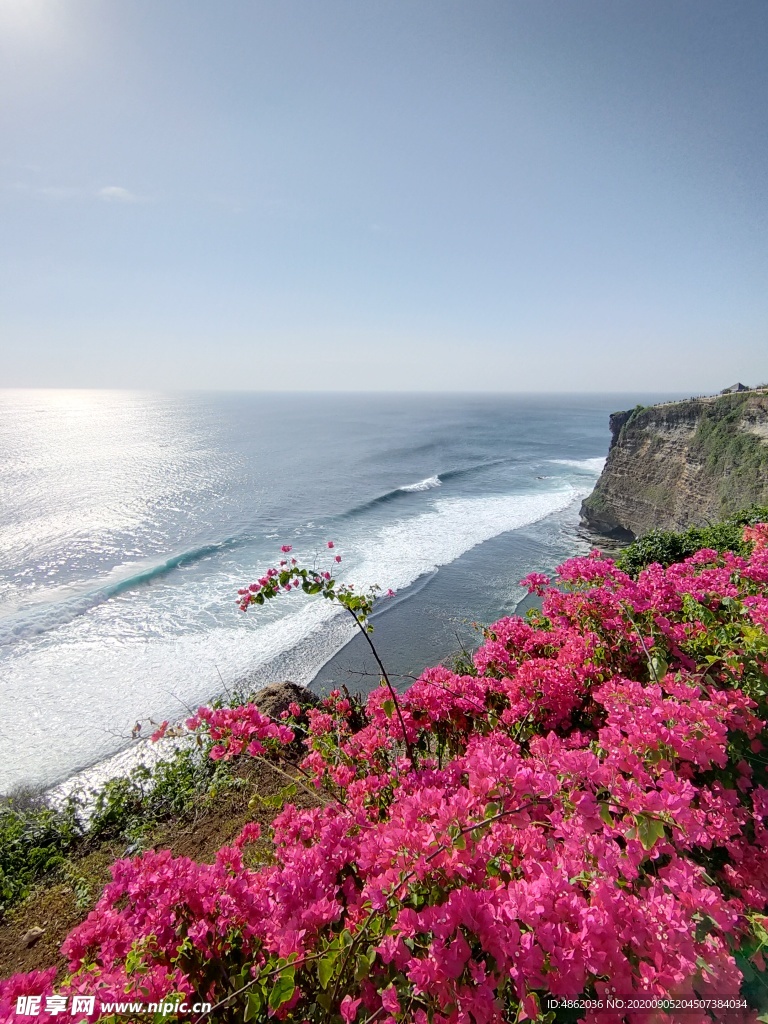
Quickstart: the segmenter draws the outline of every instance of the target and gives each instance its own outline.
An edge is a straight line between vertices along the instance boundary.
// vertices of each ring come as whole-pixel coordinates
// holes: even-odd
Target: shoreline
[[[473,562],[482,559],[484,549],[514,545],[515,538],[556,517],[571,521],[570,552],[566,557],[586,552],[588,548],[597,546],[601,539],[583,528],[578,521],[578,499],[574,499],[572,506],[560,513],[554,513],[540,522],[493,538],[451,563],[421,577],[374,614],[379,641],[386,650],[390,635],[399,635],[404,623],[411,623],[420,613],[425,614],[432,604],[423,593],[442,576],[441,585],[450,591],[450,577],[457,571],[462,560]],[[147,734],[105,758],[100,758],[71,772],[42,790],[55,806],[63,806],[68,795],[80,789],[86,792],[97,792],[113,779],[124,777],[143,764],[150,769],[160,761],[169,759],[184,743],[184,737],[166,737],[154,744]],[[332,687],[334,673],[360,674],[346,666],[358,663],[362,639],[353,631],[346,642],[322,662],[306,682],[291,681],[313,692]],[[208,701],[222,700],[226,703],[232,693],[254,693],[276,682],[286,682],[285,676],[277,677],[268,662],[237,681],[231,689],[212,694]],[[507,615],[523,615],[529,608],[539,606],[539,600],[533,595],[524,594],[516,582],[512,585],[519,593],[511,608],[498,608],[485,624]],[[437,659],[427,655],[428,644],[423,645],[423,668],[444,661],[457,652],[455,639],[451,638]],[[172,721],[172,727],[183,726],[189,711]],[[343,677],[352,690],[362,691],[350,679]],[[306,640],[313,647],[311,634]]]

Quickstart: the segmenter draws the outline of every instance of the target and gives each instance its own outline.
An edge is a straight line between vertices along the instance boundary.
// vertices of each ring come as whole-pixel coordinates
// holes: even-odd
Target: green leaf
[[[664,836],[665,832],[663,822],[645,815],[639,815],[637,821],[637,827],[638,837],[645,850],[650,850],[660,838]]]
[[[355,978],[358,982],[369,975],[378,955],[375,947],[369,946],[365,953],[360,953],[357,959],[357,964],[355,972]],[[410,940],[406,939],[404,944],[408,945]],[[413,949],[412,943],[408,948]]]
[[[336,960],[336,956],[332,955],[322,958],[318,963],[318,979],[322,988],[326,989],[333,974],[335,964]]]
[[[667,673],[668,669],[668,663],[662,656],[657,654],[652,657],[649,662],[649,671],[652,678],[656,681],[661,681]]]
[[[599,813],[601,818],[606,825],[611,826],[614,824],[608,803],[603,801],[599,803]]]
[[[262,993],[259,989],[255,989],[248,993],[246,1008],[243,1021],[247,1022],[256,1018],[263,1006],[263,997]]]
[[[395,709],[395,705],[393,700],[389,699],[382,702],[382,707],[386,716],[391,718],[394,713]]]
[[[697,956],[696,963],[700,970],[709,975],[712,976],[714,975],[714,971],[710,964],[700,956]]]
[[[298,788],[296,783],[290,783],[274,794],[267,796],[263,796],[257,793],[250,800],[248,806],[251,811],[255,810],[259,806],[270,809],[282,809],[285,802],[291,799],[297,794]]]
[[[269,997],[269,1005],[270,1009],[276,1010],[293,996],[295,989],[295,968],[291,965],[279,975],[273,987]]]

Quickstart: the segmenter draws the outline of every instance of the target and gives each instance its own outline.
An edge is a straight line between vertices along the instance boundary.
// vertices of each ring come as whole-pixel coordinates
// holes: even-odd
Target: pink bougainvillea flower
[[[318,798],[299,808],[287,800],[272,821],[265,864],[258,823],[251,822],[207,864],[155,849],[112,865],[113,879],[88,917],[71,932],[62,948],[70,963],[60,995],[98,993],[102,1000],[162,1000],[172,992],[217,1002],[230,996],[233,976],[260,978],[265,1001],[254,1020],[326,1021],[431,1024],[496,1024],[539,1017],[549,995],[560,1000],[636,995],[688,999],[740,999],[744,969],[765,974],[762,946],[768,901],[768,771],[764,755],[768,730],[768,528],[753,527],[748,557],[706,549],[667,568],[655,563],[632,578],[599,553],[567,560],[558,570],[555,588],[539,573],[526,579],[543,597],[540,613],[501,619],[483,631],[483,642],[461,669],[430,667],[404,692],[374,687],[364,704],[336,688],[309,710],[290,704],[295,730],[248,705],[200,709],[187,723],[214,762],[256,757]],[[269,570],[256,591],[240,593],[245,605],[306,583],[307,592],[330,594],[329,577],[312,567]],[[39,995],[53,980],[54,969],[0,981],[0,1020],[11,1019],[16,999]],[[376,596],[340,588],[353,610]]]
[[[362,1000],[361,998],[353,999],[350,995],[346,995],[341,1002],[339,1009],[340,1014],[345,1024],[349,1024],[357,1019],[357,1010]]]

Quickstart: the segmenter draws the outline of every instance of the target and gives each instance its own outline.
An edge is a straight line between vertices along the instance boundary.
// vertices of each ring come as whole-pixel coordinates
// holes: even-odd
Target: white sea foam
[[[555,464],[565,465],[597,475],[601,473],[606,461],[605,456],[597,457],[580,460],[568,459],[553,459],[548,461]]]
[[[404,492],[414,492],[425,491],[436,488],[441,486],[441,482],[439,476],[435,475],[415,483],[399,487],[398,490]]]
[[[188,631],[179,633],[179,622],[167,617],[163,628],[156,608],[134,608],[133,616],[145,615],[148,627],[144,636],[136,629],[118,636],[119,624],[105,625],[109,604],[41,639],[19,644],[11,656],[7,648],[2,668],[6,714],[0,724],[0,745],[5,753],[0,763],[0,794],[25,781],[50,784],[68,773],[104,759],[128,743],[135,719],[179,719],[223,689],[232,686],[258,666],[265,666],[264,683],[293,676],[298,683],[311,679],[310,656],[324,663],[349,639],[350,629],[342,619],[337,626],[328,620],[339,613],[328,603],[293,594],[291,600],[247,617],[216,608],[217,615],[227,623],[218,623],[205,606],[212,604],[210,588],[199,595],[200,607],[188,609]],[[34,700],[30,701],[30,680],[35,680]],[[226,588],[235,593],[234,580]]]
[[[137,718],[177,719],[221,690],[247,677],[255,686],[288,678],[304,684],[350,639],[355,627],[333,604],[297,594],[245,616],[233,611],[233,594],[254,569],[233,551],[225,564],[212,565],[207,573],[158,579],[151,587],[125,593],[50,633],[6,649],[3,670],[6,715],[0,722],[4,748],[12,755],[0,761],[0,793],[34,775],[36,782],[53,783],[67,773],[105,758],[129,742],[129,730]],[[338,537],[338,548],[344,552],[339,577],[360,587],[378,584],[398,591],[488,539],[540,520],[569,506],[588,489],[568,486],[525,494],[433,498],[431,506],[372,530],[364,519],[350,523],[348,535]],[[34,701],[30,701],[30,680],[35,680]]]
[[[568,506],[582,492],[569,484],[556,490],[524,494],[498,495],[436,499],[429,510],[384,526],[373,538],[361,538],[351,574],[361,587],[378,583],[382,586],[397,589],[408,585],[424,573],[451,562],[475,546],[501,534],[535,522]]]
[[[54,806],[63,806],[69,797],[79,797],[81,810],[88,818],[94,803],[93,796],[111,780],[126,776],[133,770],[141,766],[151,769],[161,761],[170,759],[178,749],[191,743],[195,738],[188,732],[185,736],[164,738],[153,744],[148,737],[134,743],[128,748],[84,770],[73,775],[47,792],[47,797]]]

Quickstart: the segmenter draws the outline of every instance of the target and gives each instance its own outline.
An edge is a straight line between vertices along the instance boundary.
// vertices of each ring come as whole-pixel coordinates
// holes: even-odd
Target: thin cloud
[[[109,202],[132,203],[141,202],[140,198],[125,188],[120,186],[113,185],[100,188],[97,194],[100,199]]]
[[[105,186],[97,189],[80,186],[37,185],[22,181],[0,183],[0,188],[12,190],[18,193],[25,193],[29,196],[54,201],[94,201],[117,203],[141,203],[147,201],[144,197],[136,194],[124,187],[116,185]]]

